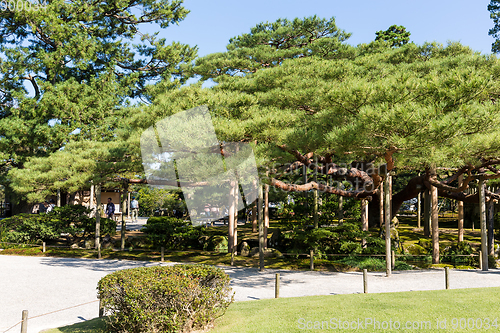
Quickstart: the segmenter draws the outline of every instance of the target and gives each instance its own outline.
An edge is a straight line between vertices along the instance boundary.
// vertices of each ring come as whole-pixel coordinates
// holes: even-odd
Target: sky
[[[191,11],[185,20],[162,31],[160,35],[170,41],[178,41],[192,46],[198,45],[200,57],[215,52],[224,52],[230,38],[250,32],[250,28],[261,22],[273,22],[280,18],[294,19],[316,15],[321,18],[335,17],[337,27],[351,33],[351,37],[347,42],[353,45],[370,42],[375,39],[375,32],[386,29],[395,24],[405,26],[411,34],[411,41],[420,44],[435,41],[446,45],[447,41],[458,41],[484,54],[491,54],[491,45],[494,40],[488,33],[493,24],[487,9],[490,0],[421,0],[417,1],[403,0],[360,0],[356,1],[340,0],[255,0],[251,1],[233,0],[184,0],[184,6]]]

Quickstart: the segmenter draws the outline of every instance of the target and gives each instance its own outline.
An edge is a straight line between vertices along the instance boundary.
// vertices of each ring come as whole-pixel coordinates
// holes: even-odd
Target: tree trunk
[[[436,187],[432,186],[431,189],[431,214],[432,236],[432,264],[439,264],[440,259],[439,246],[439,236],[438,213],[438,191]]]
[[[318,189],[315,188],[314,191],[314,199],[313,205],[314,205],[313,209],[314,227],[314,228],[318,228]],[[317,169],[315,169],[314,176],[314,182],[317,182]],[[316,168],[318,164],[317,160],[317,156],[315,156],[315,164]]]
[[[380,195],[378,196],[379,198],[379,227],[381,228],[384,222],[384,197],[383,192],[384,194],[384,189],[383,182],[381,182],[380,185]]]
[[[234,208],[235,206],[234,213],[234,222],[233,241],[233,247],[235,255],[237,254],[237,245],[238,239],[237,241],[238,215],[238,210],[239,190],[239,185],[237,181],[236,184],[233,190],[234,192]]]
[[[458,201],[458,242],[462,242],[463,241],[464,233],[464,205],[462,201]],[[458,179],[458,187],[461,187],[463,183],[463,174],[461,174]]]

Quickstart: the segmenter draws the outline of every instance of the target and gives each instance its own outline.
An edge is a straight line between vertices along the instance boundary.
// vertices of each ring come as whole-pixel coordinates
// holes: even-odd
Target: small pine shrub
[[[117,271],[102,278],[98,284],[98,296],[108,315],[107,324],[110,331],[122,333],[132,332],[137,333],[145,332],[152,333],[187,332],[198,329],[205,329],[218,317],[223,315],[233,299],[229,277],[222,269],[204,265],[176,265],[166,266],[142,267]]]
[[[146,233],[149,241],[156,247],[163,247],[170,250],[200,249],[204,246],[199,241],[200,237],[205,234],[205,227],[193,227],[191,223],[188,221],[171,217],[167,217],[151,217],[142,231]]]

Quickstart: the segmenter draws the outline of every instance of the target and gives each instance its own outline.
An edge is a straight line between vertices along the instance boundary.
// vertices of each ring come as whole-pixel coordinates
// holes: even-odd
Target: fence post
[[[46,251],[46,244],[44,241],[42,244],[42,252],[45,253]]]
[[[310,253],[310,270],[314,270],[314,252],[311,248]]]
[[[161,262],[164,262],[164,247],[161,247]]]
[[[233,245],[233,248],[231,250],[231,258],[230,265],[233,266],[234,266],[235,249],[235,248]]]
[[[363,269],[363,281],[364,293],[368,293],[368,288],[367,273],[367,269]]]
[[[104,316],[104,308],[102,304],[102,299],[99,299],[99,316],[100,318]]]
[[[279,298],[280,279],[280,273],[276,273],[275,280],[275,298]]]
[[[445,267],[445,288],[448,289],[449,289],[449,267]]]
[[[22,313],[22,314],[21,333],[27,333],[28,315],[28,310],[23,310]]]

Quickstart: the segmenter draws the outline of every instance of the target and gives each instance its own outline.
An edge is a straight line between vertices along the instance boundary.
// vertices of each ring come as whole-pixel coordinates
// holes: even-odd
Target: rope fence
[[[5,333],[11,330],[21,324],[22,325],[27,325],[28,321],[29,320],[49,315],[59,312],[78,307],[90,304],[97,302],[99,302],[99,300],[95,300],[72,306],[42,314],[31,317],[27,317],[27,310],[23,310],[23,320],[20,321],[15,324],[6,330],[1,333]],[[23,328],[22,327],[21,332],[23,332]]]

